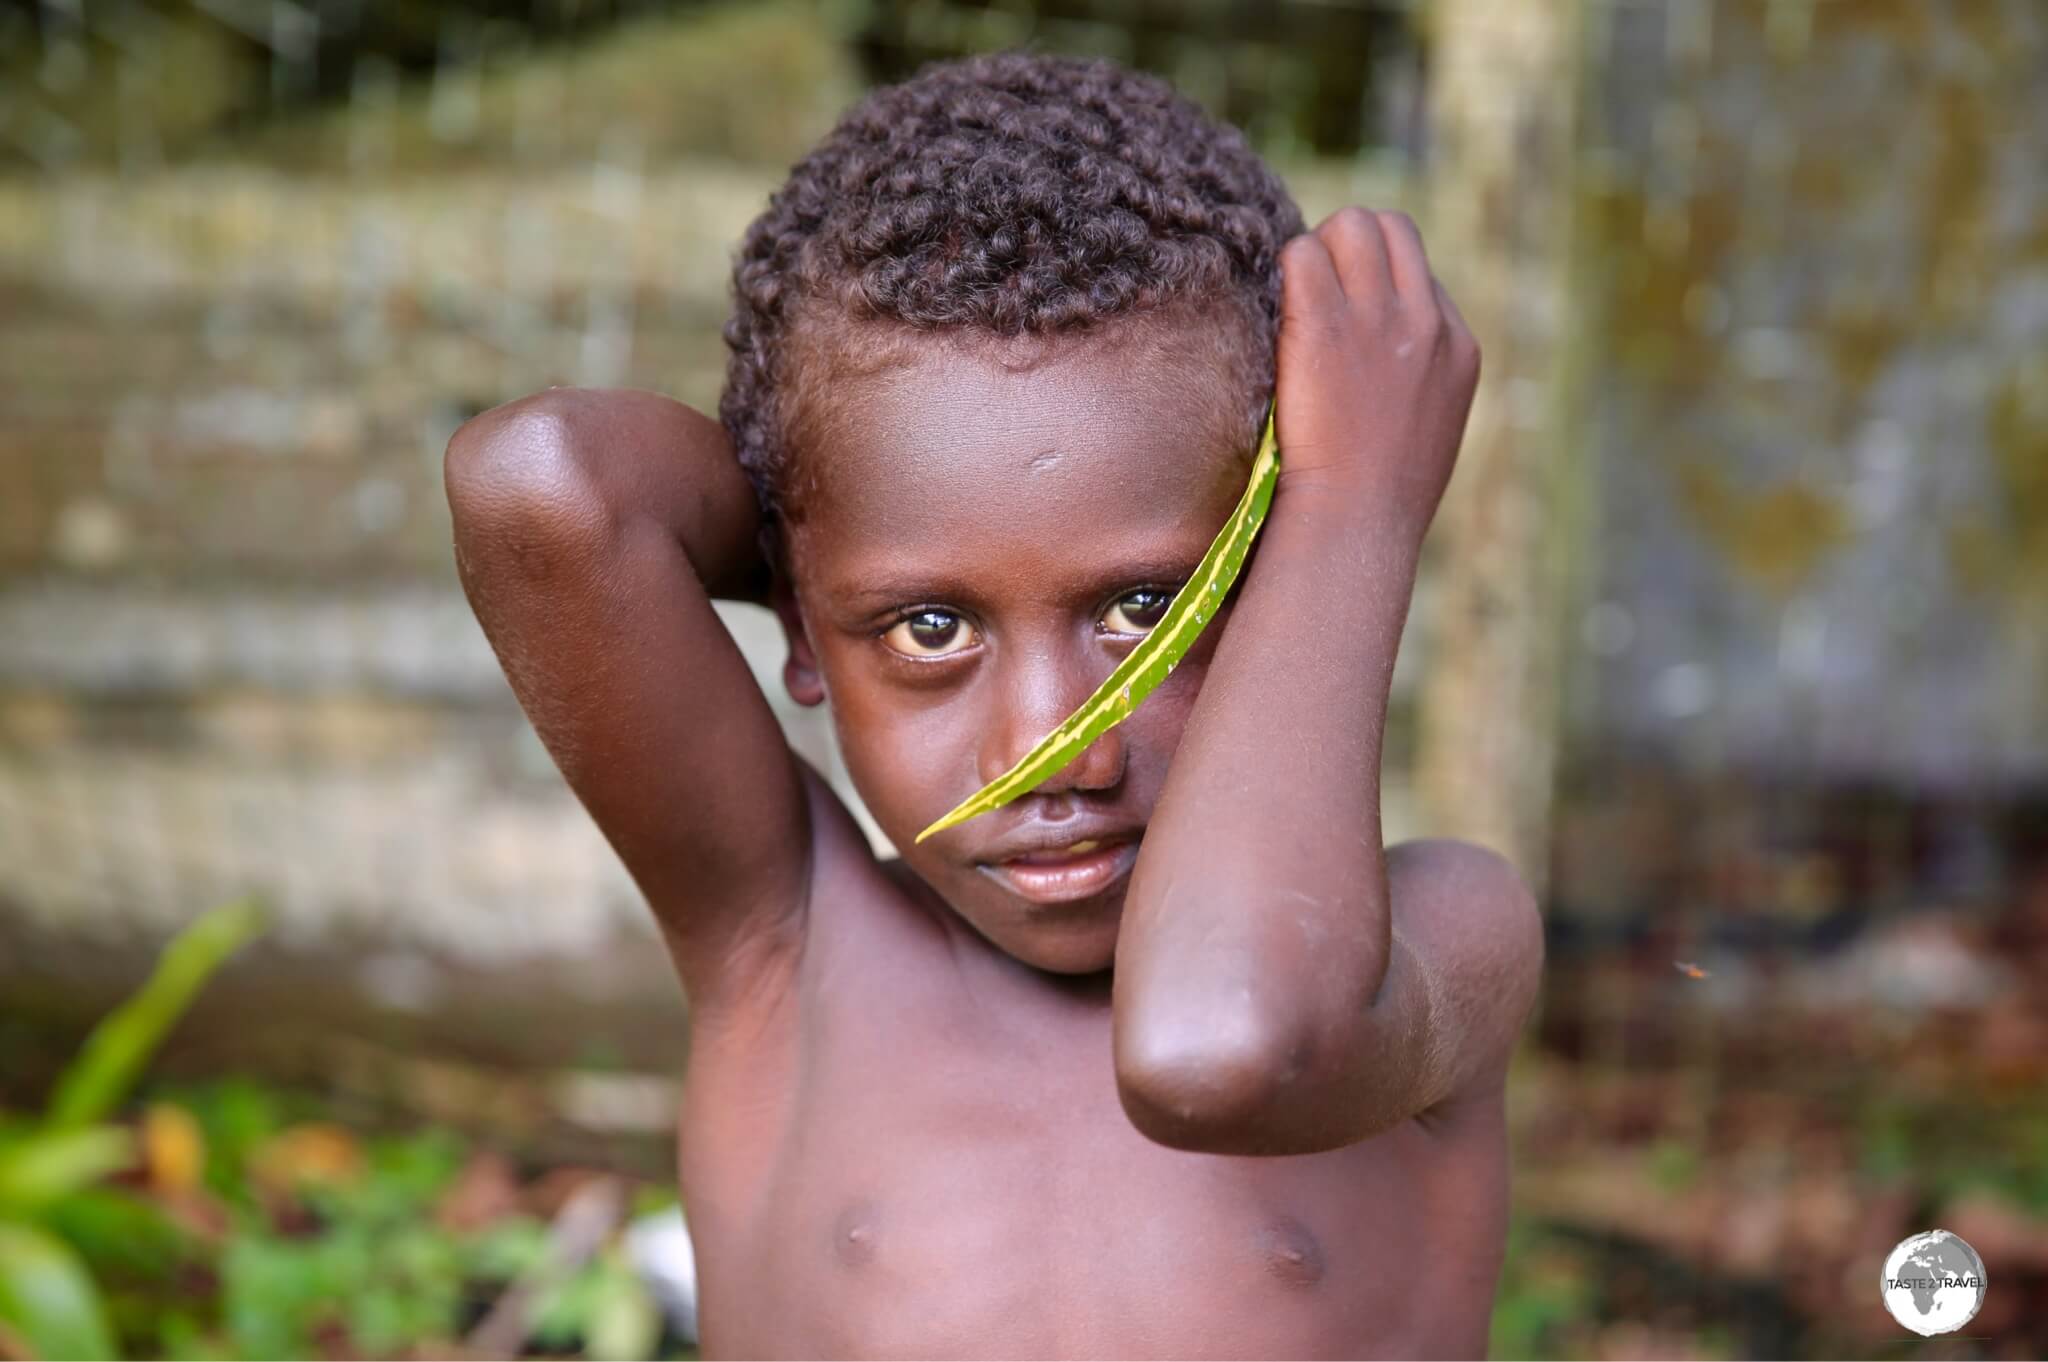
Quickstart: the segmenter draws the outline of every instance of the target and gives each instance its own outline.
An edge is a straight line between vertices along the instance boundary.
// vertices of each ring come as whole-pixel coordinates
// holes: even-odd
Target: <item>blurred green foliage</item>
[[[2048,1218],[2048,1107],[2027,1093],[1999,1101],[1976,1093],[1968,1101],[1877,1087],[1854,1109],[1862,1174],[1873,1184],[1912,1183],[1926,1199],[1942,1204],[1971,1191],[1987,1192],[2037,1218]]]
[[[301,172],[354,169],[380,176],[461,166],[574,166],[706,155],[783,165],[801,155],[863,87],[838,7],[811,0],[772,0],[642,13],[603,28],[578,26],[556,31],[449,3],[433,32],[416,33],[385,4],[352,33],[340,26],[321,31],[319,49],[256,44],[211,5],[89,6],[76,23],[36,26],[0,10],[0,169],[39,163],[47,170],[115,165],[127,171],[200,160],[252,161]]]
[[[1543,1241],[1542,1231],[1521,1217],[1510,1222],[1506,1256],[1490,1332],[1489,1355],[1514,1358],[1544,1358],[1565,1356],[1569,1326],[1588,1317],[1593,1301],[1592,1287],[1582,1266]]]
[[[0,11],[0,167],[143,169],[218,156],[260,159],[301,171],[354,165],[380,174],[460,164],[585,164],[625,133],[651,158],[695,153],[786,166],[868,85],[904,79],[924,63],[1012,45],[1119,60],[1159,74],[1281,158],[1347,157],[1413,141],[1424,29],[1403,6],[1305,2],[1263,6],[1200,2],[1137,8],[1095,0],[688,0],[531,4],[521,0],[354,0],[343,8],[266,10],[246,0],[162,0],[147,6],[110,3]]]
[[[199,989],[221,964],[261,929],[263,915],[252,901],[218,907],[193,922],[168,944],[144,987],[95,1027],[74,1064],[60,1077],[46,1112],[36,1121],[0,1115],[0,1331],[7,1350],[49,1359],[114,1357],[118,1353],[103,1294],[92,1276],[89,1253],[97,1245],[134,1262],[169,1239],[148,1205],[96,1184],[135,1163],[138,1143],[126,1127],[104,1123]]]
[[[660,1342],[660,1317],[633,1269],[614,1245],[581,1264],[551,1264],[549,1226],[516,1202],[491,1204],[483,1215],[450,1215],[449,1197],[475,1150],[445,1129],[365,1137],[323,1119],[321,1104],[236,1078],[159,1093],[132,1121],[112,1119],[160,1043],[208,977],[261,927],[255,906],[237,903],[203,916],[168,945],[148,983],[95,1029],[40,1117],[0,1112],[0,1356],[63,1359],[137,1355],[195,1359],[446,1355],[507,1290],[525,1283],[529,1341],[552,1354],[651,1357]],[[655,1210],[674,1199],[643,1188],[635,1209]]]
[[[189,1114],[204,1146],[204,1180],[191,1194],[203,1208],[198,1225],[158,1222],[147,1251],[119,1224],[83,1225],[87,1259],[119,1284],[113,1297],[119,1337],[135,1353],[172,1358],[212,1359],[349,1356],[447,1356],[511,1285],[538,1273],[529,1343],[553,1355],[653,1357],[659,1341],[659,1319],[636,1274],[614,1249],[557,1276],[541,1273],[549,1252],[547,1224],[526,1210],[510,1210],[476,1226],[452,1227],[443,1207],[473,1148],[459,1136],[439,1129],[362,1137],[323,1122],[321,1103],[240,1078],[160,1093],[159,1105]],[[308,1132],[320,1132],[338,1158],[311,1152],[305,1144],[283,1161],[278,1154]],[[651,1209],[674,1201],[652,1188],[639,1201]]]

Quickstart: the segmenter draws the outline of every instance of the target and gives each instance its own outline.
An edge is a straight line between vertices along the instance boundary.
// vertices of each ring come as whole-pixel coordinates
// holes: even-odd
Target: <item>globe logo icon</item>
[[[1956,1331],[1975,1317],[1983,1303],[1987,1277],[1981,1258],[1967,1242],[1947,1231],[1938,1229],[1902,1240],[1888,1255],[1883,1269],[1882,1298],[1886,1309],[1901,1326],[1925,1337]]]

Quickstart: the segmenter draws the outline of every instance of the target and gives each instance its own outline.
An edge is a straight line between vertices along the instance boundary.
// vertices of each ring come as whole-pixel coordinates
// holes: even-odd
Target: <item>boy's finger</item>
[[[1377,214],[1386,241],[1394,286],[1403,300],[1412,303],[1422,303],[1431,299],[1435,281],[1430,273],[1425,250],[1415,223],[1406,213],[1391,211]]]
[[[1354,204],[1333,214],[1318,227],[1317,233],[1328,244],[1348,301],[1355,307],[1378,309],[1392,302],[1394,284],[1385,240],[1376,215]]]
[[[1290,240],[1281,252],[1283,318],[1289,315],[1305,318],[1342,308],[1344,293],[1337,270],[1325,243],[1313,233],[1305,233]]]

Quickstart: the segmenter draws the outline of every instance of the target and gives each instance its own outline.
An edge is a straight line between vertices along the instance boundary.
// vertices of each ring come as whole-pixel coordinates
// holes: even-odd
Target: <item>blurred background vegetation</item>
[[[1501,1355],[2039,1357],[2048,1345],[2048,651],[2048,14],[2029,0],[810,0],[663,4],[560,0],[17,0],[0,7],[0,1113],[0,1278],[54,1283],[69,1260],[97,1284],[99,1340],[138,1356],[676,1354],[689,1346],[623,1229],[668,1205],[684,1014],[641,904],[528,730],[455,586],[438,464],[449,433],[470,413],[550,383],[632,384],[715,402],[730,248],[788,165],[862,89],[935,58],[1026,43],[1142,64],[1249,131],[1315,218],[1350,200],[1411,210],[1486,349],[1487,375],[1403,647],[1387,770],[1389,836],[1454,832],[1508,849],[1544,888],[1551,952],[1545,998],[1512,1080],[1516,1221],[1494,1334]],[[216,976],[145,1075],[87,1120],[49,1125],[84,1040],[203,909],[254,894],[269,925]],[[1977,1247],[1992,1285],[1965,1335],[1920,1341],[1889,1321],[1874,1286],[1893,1243],[1938,1224]],[[786,704],[768,616],[721,606],[801,750],[838,773],[825,720]],[[51,1350],[0,1324],[0,1357]]]

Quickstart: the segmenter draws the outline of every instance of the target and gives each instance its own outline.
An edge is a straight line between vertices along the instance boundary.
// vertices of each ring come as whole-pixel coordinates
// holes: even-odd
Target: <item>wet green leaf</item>
[[[918,834],[916,841],[999,807],[1037,787],[1075,759],[1095,739],[1124,719],[1160,684],[1199,637],[1229,593],[1270,505],[1280,467],[1271,405],[1245,494],[1160,622],[1109,675],[1099,688],[1013,767]]]
[[[80,1055],[59,1081],[48,1113],[52,1127],[79,1127],[103,1118],[123,1099],[137,1075],[201,986],[223,962],[261,929],[262,914],[255,902],[241,901],[210,910],[181,931],[165,948],[145,986],[99,1023],[88,1038]]]
[[[585,1333],[584,1350],[588,1357],[623,1362],[654,1357],[661,1334],[660,1311],[635,1272],[613,1255],[601,1260],[604,1266]]]
[[[70,1194],[41,1212],[39,1224],[69,1244],[96,1273],[115,1273],[132,1281],[164,1278],[194,1253],[195,1248],[186,1231],[155,1202],[120,1187],[95,1187]]]
[[[49,1360],[115,1358],[115,1343],[98,1289],[71,1249],[53,1237],[25,1225],[0,1223],[0,1328],[28,1343],[33,1356]]]
[[[0,1141],[0,1211],[23,1216],[93,1184],[108,1175],[134,1164],[137,1145],[131,1132],[115,1125],[83,1128],[44,1130]]]

